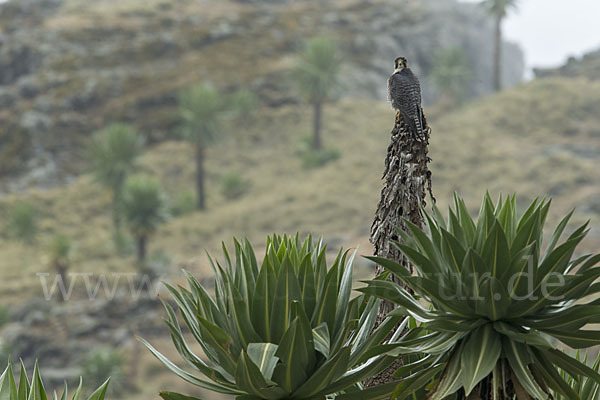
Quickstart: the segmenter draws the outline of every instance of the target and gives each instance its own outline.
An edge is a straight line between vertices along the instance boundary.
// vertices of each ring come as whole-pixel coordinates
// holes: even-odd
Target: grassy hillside
[[[221,239],[230,242],[231,236],[248,236],[260,255],[266,234],[275,232],[324,234],[332,248],[358,246],[361,254],[369,254],[368,233],[381,187],[380,177],[394,114],[387,104],[370,100],[344,100],[325,108],[325,144],[341,150],[341,158],[319,169],[303,169],[298,154],[300,143],[311,127],[308,107],[294,106],[260,109],[252,121],[234,121],[224,129],[223,137],[208,153],[208,210],[174,218],[162,227],[150,243],[150,252],[164,251],[172,260],[166,279],[172,282],[182,280],[179,270],[182,266],[209,280],[211,276],[203,249],[218,255]],[[582,248],[596,251],[600,245],[600,175],[597,168],[600,151],[599,116],[592,106],[600,101],[600,82],[562,78],[536,81],[449,112],[428,109],[432,128],[431,150],[434,191],[440,205],[444,207],[454,190],[464,196],[475,212],[484,190],[489,189],[493,194],[518,192],[522,204],[539,195],[554,197],[551,221],[573,207],[577,207],[576,222],[592,218],[592,233]],[[69,185],[49,190],[32,190],[0,199],[0,226],[6,227],[8,213],[16,203],[32,203],[40,213],[40,234],[33,245],[19,244],[4,231],[0,237],[0,303],[9,307],[43,295],[37,272],[49,271],[44,251],[52,235],[64,232],[73,239],[75,248],[72,272],[135,272],[133,256],[118,256],[112,247],[111,236],[110,196],[87,175],[82,175]],[[193,154],[191,146],[184,142],[171,141],[146,148],[140,172],[158,177],[172,200],[193,189]],[[193,394],[199,392],[170,374],[143,347],[123,349],[127,369],[138,389],[127,397],[133,399],[154,398],[159,389],[167,388]],[[237,200],[226,200],[219,191],[219,178],[228,171],[236,171],[251,183],[248,192]],[[152,342],[173,359],[178,359],[168,338],[153,338]],[[359,261],[359,276],[366,277],[372,273],[367,263]],[[84,298],[84,285],[79,281],[76,297]]]
[[[67,234],[75,246],[70,272],[104,274],[135,271],[134,254],[118,254],[112,241],[111,196],[87,174],[80,174],[85,165],[79,155],[91,132],[109,122],[122,121],[135,125],[148,139],[138,173],[155,176],[162,184],[172,205],[194,189],[194,156],[191,144],[173,139],[177,127],[176,94],[181,88],[207,80],[226,93],[247,86],[258,95],[261,106],[250,119],[229,121],[219,141],[207,151],[208,209],[171,218],[149,241],[149,254],[162,253],[170,261],[163,278],[171,282],[181,281],[181,267],[209,281],[212,275],[204,251],[220,256],[221,240],[231,244],[231,236],[248,237],[260,255],[267,235],[275,232],[323,235],[333,251],[340,247],[359,247],[359,254],[370,254],[369,231],[382,184],[380,180],[394,114],[386,102],[373,100],[383,93],[390,60],[399,50],[408,55],[428,91],[427,73],[440,38],[451,38],[453,45],[472,48],[476,71],[484,75],[491,70],[477,48],[488,48],[483,39],[489,20],[477,11],[447,1],[395,3],[386,1],[338,0],[326,2],[296,2],[279,8],[240,2],[140,0],[62,0],[61,5],[22,25],[28,35],[15,35],[11,45],[32,50],[34,62],[38,50],[46,52],[39,63],[20,60],[38,69],[2,88],[0,112],[0,173],[25,169],[24,155],[39,151],[58,172],[34,175],[29,184],[45,187],[0,196],[0,303],[11,311],[33,298],[42,298],[43,292],[37,272],[50,272],[46,251],[54,234]],[[582,250],[600,249],[600,113],[600,82],[584,78],[559,76],[535,81],[451,110],[436,108],[426,110],[433,132],[430,145],[433,191],[443,209],[455,190],[464,197],[475,213],[485,189],[494,195],[518,192],[521,206],[538,196],[554,196],[550,222],[577,206],[573,224],[590,219],[592,231]],[[310,107],[299,104],[289,76],[295,53],[303,39],[319,32],[337,38],[346,53],[347,98],[324,107],[324,145],[338,149],[342,157],[317,169],[303,169],[299,151],[311,128]],[[126,396],[132,400],[154,398],[159,388],[194,393],[192,389],[164,369],[143,347],[120,348],[139,392]],[[38,212],[39,232],[34,242],[26,245],[12,238],[7,226],[12,209],[22,203],[31,203]],[[221,178],[233,171],[250,184],[245,195],[230,201],[220,191]],[[50,326],[37,326],[41,336],[70,328],[59,324],[70,315],[65,313]],[[178,359],[167,335],[150,339],[173,359]],[[10,14],[0,14],[3,33],[10,34],[9,24],[20,25]],[[358,276],[371,277],[371,264],[358,258]],[[86,299],[84,283],[76,281],[75,298]],[[0,189],[15,182],[14,176],[0,176]],[[89,344],[107,340],[92,332]],[[473,82],[488,82],[479,74]],[[158,333],[139,332],[142,337]]]
[[[492,22],[479,6],[452,1],[402,2],[347,0],[333,0],[325,2],[299,1],[280,6],[275,3],[201,0],[104,1],[56,0],[51,2],[38,0],[12,1],[0,5],[0,32],[5,36],[0,61],[0,189],[14,191],[24,186],[56,185],[81,172],[82,163],[77,154],[92,132],[114,121],[128,122],[143,130],[153,143],[167,139],[176,127],[176,95],[181,89],[206,80],[227,93],[242,88],[252,89],[266,106],[299,103],[290,78],[297,52],[308,37],[323,34],[336,40],[345,54],[343,64],[348,95],[384,99],[386,88],[384,82],[392,67],[393,60],[400,52],[410,58],[412,67],[426,81],[441,43],[466,49],[472,73],[470,95],[490,93],[490,59],[480,54],[491,46]],[[522,56],[516,46],[506,44],[506,84],[512,84],[522,76]],[[423,85],[424,97],[429,102],[436,98],[432,85]]]
[[[381,186],[380,177],[394,114],[385,103],[368,100],[346,100],[327,107],[325,113],[325,142],[341,151],[341,158],[319,169],[302,169],[298,151],[302,139],[309,131],[310,115],[306,107],[294,106],[259,110],[254,121],[235,121],[224,130],[222,140],[208,152],[208,210],[184,215],[165,224],[151,241],[150,252],[161,250],[172,258],[171,275],[178,275],[178,266],[184,265],[200,274],[208,272],[203,250],[218,253],[221,240],[230,241],[232,236],[247,236],[258,247],[262,246],[266,235],[273,232],[296,232],[322,234],[336,247],[361,245],[360,253],[370,253],[367,236]],[[578,80],[555,79],[537,81],[446,113],[430,110],[432,130],[431,150],[434,191],[442,207],[454,191],[460,192],[475,211],[486,188],[493,194],[518,192],[522,204],[539,195],[555,197],[551,219],[577,206],[576,221],[592,218],[592,232],[586,247],[597,247],[600,241],[600,175],[597,168],[600,151],[599,118],[591,106],[600,100],[600,83]],[[133,271],[133,256],[118,256],[111,247],[110,196],[85,174],[70,185],[46,191],[35,190],[1,199],[0,225],[6,226],[7,214],[16,202],[30,202],[39,210],[41,234],[34,245],[19,244],[5,233],[0,240],[0,268],[4,278],[0,284],[0,298],[7,304],[30,295],[42,295],[36,272],[48,270],[44,258],[46,244],[53,233],[64,233],[73,238],[76,249],[73,272]],[[149,148],[143,157],[142,173],[158,176],[172,201],[192,188],[194,164],[191,146],[184,142],[170,141]],[[220,193],[219,178],[228,171],[237,171],[251,184],[248,192],[238,200],[227,200]]]

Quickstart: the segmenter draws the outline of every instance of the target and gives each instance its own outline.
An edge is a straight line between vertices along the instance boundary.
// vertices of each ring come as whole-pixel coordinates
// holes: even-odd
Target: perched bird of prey
[[[419,81],[408,66],[406,58],[402,57],[398,57],[395,61],[395,69],[388,81],[388,92],[389,100],[393,108],[399,111],[404,121],[408,126],[412,134],[417,138],[422,137],[423,129],[423,118],[421,104],[421,91]]]

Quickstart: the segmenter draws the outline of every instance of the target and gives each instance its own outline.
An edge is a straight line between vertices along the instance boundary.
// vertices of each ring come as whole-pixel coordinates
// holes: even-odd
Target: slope
[[[297,153],[300,141],[309,130],[309,114],[304,106],[292,106],[261,110],[254,121],[236,121],[229,126],[223,138],[208,154],[209,194],[208,210],[175,218],[162,227],[151,243],[151,251],[163,250],[172,259],[171,277],[176,279],[178,266],[184,265],[199,274],[208,273],[202,249],[218,254],[221,240],[229,241],[232,235],[246,236],[259,247],[268,233],[277,232],[323,234],[334,247],[362,244],[361,253],[370,253],[365,244],[381,185],[379,180],[393,114],[385,103],[368,100],[344,100],[325,108],[325,143],[341,150],[342,158],[319,169],[303,169]],[[554,196],[551,220],[577,206],[576,221],[592,218],[592,233],[586,247],[592,248],[600,243],[600,175],[597,168],[600,147],[599,118],[593,107],[600,99],[600,83],[585,80],[550,79],[536,81],[444,114],[430,110],[432,131],[431,150],[434,191],[440,206],[444,206],[454,190],[464,196],[475,212],[482,194],[487,188],[492,194],[517,192],[522,204],[538,196]],[[5,234],[0,240],[0,268],[4,278],[0,284],[0,297],[7,304],[29,295],[42,295],[36,273],[48,269],[44,262],[45,245],[53,233],[66,233],[74,239],[77,249],[72,271],[91,272],[134,271],[133,258],[118,256],[111,248],[109,195],[84,174],[70,185],[50,190],[30,190],[20,195],[11,195],[1,201],[0,225],[5,226],[7,213],[16,202],[31,202],[41,213],[41,233],[35,246],[17,244]],[[171,199],[191,189],[193,170],[193,151],[187,143],[170,141],[151,147],[143,157],[142,173],[155,175],[162,181]],[[238,200],[227,201],[218,191],[218,181],[226,171],[237,171],[251,183],[248,193]]]

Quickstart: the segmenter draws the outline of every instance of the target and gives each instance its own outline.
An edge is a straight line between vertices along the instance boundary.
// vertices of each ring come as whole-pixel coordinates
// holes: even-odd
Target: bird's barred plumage
[[[423,129],[423,121],[421,105],[421,90],[419,80],[410,69],[406,65],[406,60],[400,56],[396,61],[396,69],[388,81],[388,91],[389,99],[393,108],[399,111],[403,119],[413,134],[417,137],[422,137]]]

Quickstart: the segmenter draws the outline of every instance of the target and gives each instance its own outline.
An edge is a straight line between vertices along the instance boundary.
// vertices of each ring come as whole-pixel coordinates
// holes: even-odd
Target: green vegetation
[[[249,182],[242,177],[238,172],[233,171],[229,171],[224,174],[221,178],[221,192],[224,197],[231,200],[236,199],[240,197],[246,193],[250,186]]]
[[[242,120],[246,123],[252,121],[254,112],[258,109],[258,100],[255,94],[249,90],[245,89],[241,89],[233,94],[230,99],[233,108],[238,118]]]
[[[95,387],[110,378],[111,383],[108,392],[111,397],[119,397],[115,395],[122,389],[125,382],[124,362],[120,350],[104,347],[100,347],[91,350],[83,359],[82,364],[83,375],[85,376],[90,387]]]
[[[213,298],[194,276],[187,274],[189,289],[167,286],[187,326],[209,360],[210,365],[193,353],[186,341],[174,309],[164,301],[168,316],[167,323],[175,346],[183,360],[207,378],[196,376],[184,371],[167,359],[148,343],[143,341],[156,357],[181,378],[195,385],[215,392],[255,399],[313,399],[347,390],[356,389],[359,382],[393,362],[395,358],[380,356],[388,347],[379,345],[399,321],[399,317],[389,317],[374,330],[378,302],[360,296],[351,298],[354,255],[340,250],[332,266],[328,269],[326,262],[326,244],[322,241],[314,242],[310,236],[302,241],[299,237],[273,236],[268,238],[265,256],[261,268],[249,241],[235,242],[235,255],[233,260],[224,246],[224,266],[211,260],[215,276],[215,294]],[[161,392],[163,399],[182,399],[178,393]],[[390,394],[394,387],[386,387]]]
[[[36,209],[31,204],[25,203],[19,203],[11,209],[9,214],[8,229],[9,234],[15,238],[29,244],[31,244],[34,240],[38,230],[38,217]]]
[[[132,254],[135,250],[135,244],[133,240],[129,234],[122,230],[113,232],[111,239],[112,248],[117,255],[123,256]]]
[[[177,196],[173,203],[171,207],[171,214],[176,217],[191,213],[195,211],[197,202],[195,192],[187,190],[181,193]]]
[[[311,136],[303,136],[299,146],[298,152],[301,158],[302,167],[306,169],[319,168],[330,162],[337,160],[341,156],[341,152],[337,148],[329,147],[322,148],[318,150],[315,150],[312,145],[312,140]]]
[[[2,362],[6,366],[9,362],[11,358],[10,346],[6,343],[4,341],[0,341],[0,362]]]
[[[36,363],[33,374],[31,384],[27,377],[24,365],[21,363],[21,372],[17,383],[10,362],[0,378],[0,395],[2,399],[11,400],[28,400],[39,399],[44,400],[51,396],[46,393],[37,363]],[[109,381],[107,379],[100,387],[89,396],[87,400],[103,400],[105,397]],[[82,381],[71,399],[76,400],[82,398]],[[68,398],[66,382],[60,398],[64,400]],[[54,399],[58,398],[55,392]]]
[[[71,256],[72,246],[70,238],[65,235],[59,234],[53,237],[48,247],[48,252],[52,266],[53,264],[59,270],[61,265],[68,265],[70,256]]]
[[[242,138],[226,137],[207,152],[212,161],[207,164],[207,184],[218,188],[221,172],[229,170],[243,171],[245,179],[253,183],[246,195],[233,202],[224,201],[219,191],[207,200],[211,213],[195,213],[168,221],[152,239],[153,247],[166,249],[177,263],[198,255],[198,243],[212,253],[219,251],[221,237],[246,236],[255,244],[271,232],[312,232],[339,239],[347,246],[361,243],[361,252],[369,253],[368,232],[381,188],[382,158],[389,140],[390,121],[395,117],[388,104],[368,100],[342,100],[324,109],[328,122],[325,133],[344,156],[315,170],[298,168],[298,142],[310,128],[310,111],[298,106],[264,109]],[[590,104],[600,103],[600,83],[581,79],[554,78],[535,81],[465,106],[458,112],[442,114],[435,107],[426,112],[434,130],[430,150],[434,190],[440,206],[447,205],[454,191],[461,193],[468,204],[478,203],[480,194],[487,189],[493,194],[516,192],[524,204],[539,195],[552,195],[553,203],[548,222],[556,222],[560,216],[577,204],[576,222],[599,218],[600,176],[597,172],[598,153],[586,151],[600,146],[600,137],[593,134],[600,124],[600,116]],[[133,264],[115,252],[111,244],[113,233],[106,211],[112,206],[106,192],[86,174],[67,185],[43,191],[34,189],[7,195],[1,200],[0,226],[8,226],[13,204],[28,203],[38,210],[38,241],[45,244],[58,232],[77,239],[77,253],[87,255],[77,259],[78,272],[94,272],[113,264],[118,272],[130,272]],[[0,284],[0,292],[6,305],[19,302],[40,288],[35,274],[46,249],[22,246],[5,236],[0,237],[0,268],[5,278]],[[173,141],[153,146],[139,158],[140,169],[162,183],[166,192],[174,195],[190,190],[194,175],[194,151],[188,143]],[[592,232],[581,246],[584,251],[598,250],[599,237]],[[210,268],[204,258],[198,257],[199,270],[208,275]],[[575,136],[566,137],[563,132],[574,129]],[[565,114],[576,116],[576,120],[564,118]],[[585,149],[576,144],[585,140]]]
[[[95,133],[85,152],[85,156],[90,164],[90,170],[99,183],[111,190],[112,198],[112,206],[113,222],[117,232],[120,228],[121,202],[123,187],[128,176],[135,170],[137,158],[143,148],[143,141],[133,128],[127,125],[115,123]]]
[[[326,38],[319,37],[308,40],[299,56],[297,65],[294,74],[300,92],[307,102],[313,106],[313,150],[320,150],[322,146],[321,130],[322,130],[322,112],[323,105],[326,101],[330,100],[334,93],[340,86],[341,55],[336,43]]]
[[[242,170],[253,183],[247,195],[234,202],[224,202],[211,208],[211,213],[196,213],[171,221],[160,228],[155,238],[156,247],[167,249],[176,261],[198,254],[187,239],[191,236],[213,252],[218,246],[217,236],[224,237],[247,230],[251,241],[256,241],[267,232],[300,230],[305,232],[317,230],[334,237],[344,231],[343,243],[357,243],[367,234],[364,227],[370,223],[380,187],[381,157],[388,142],[387,133],[392,115],[387,106],[368,101],[343,101],[326,109],[329,121],[327,133],[340,146],[345,156],[335,163],[326,165],[317,171],[299,170],[297,164],[288,162],[294,155],[295,144],[307,127],[294,121],[305,121],[307,114],[295,107],[267,110],[248,132],[259,140],[251,151],[239,149],[226,139],[214,146],[214,153],[224,154],[208,166],[208,177],[216,183],[221,171],[230,168]],[[584,80],[568,81],[558,79],[534,82],[466,107],[463,112],[445,116],[432,111],[432,121],[445,128],[432,144],[435,190],[441,204],[447,202],[448,194],[457,188],[472,200],[477,192],[488,186],[494,193],[515,188],[527,198],[559,188],[548,220],[556,220],[556,209],[561,213],[575,202],[583,205],[574,219],[581,220],[595,215],[589,206],[599,184],[593,159],[579,156],[568,147],[571,140],[556,134],[571,125],[552,110],[559,109],[585,117],[585,103],[598,99],[598,85]],[[42,192],[33,190],[18,196],[7,197],[4,204],[13,204],[18,199],[45,211],[40,217],[40,239],[44,241],[56,233],[49,226],[77,239],[78,251],[90,255],[77,264],[84,271],[96,271],[111,263],[126,271],[129,265],[98,244],[112,233],[105,217],[97,211],[109,208],[109,201],[86,175],[71,185]],[[142,168],[164,184],[169,193],[181,193],[187,189],[193,172],[193,152],[186,143],[169,142],[154,147],[140,158]],[[31,293],[32,283],[14,272],[14,265],[5,260],[24,260],[25,270],[30,272],[40,256],[36,251],[12,245],[2,247],[3,270],[12,283],[1,287],[8,300]],[[577,136],[595,142],[588,127],[582,125]],[[210,276],[210,268],[199,261],[198,278]],[[582,248],[597,249],[592,235]],[[273,136],[270,129],[289,132],[289,136]],[[559,98],[549,96],[558,91],[565,94]],[[538,185],[532,189],[530,179],[535,179]],[[368,247],[361,247],[361,253],[369,253]],[[586,179],[585,191],[581,186],[581,179]],[[586,116],[587,121],[594,121],[595,116]],[[348,200],[349,187],[354,195]],[[517,134],[529,130],[529,136]],[[491,122],[484,124],[481,115]]]
[[[52,269],[54,269],[60,276],[66,287],[67,287],[67,281],[68,277],[67,275],[71,260],[72,246],[71,240],[67,235],[59,234],[52,238],[48,246],[48,253],[49,263]],[[59,298],[63,299],[60,295]]]
[[[328,147],[330,148],[322,148],[318,150],[308,149],[302,153],[302,164],[304,168],[315,168],[320,167],[324,165],[329,162],[337,160],[340,156],[340,151],[337,149]]]
[[[153,247],[167,250],[176,263],[198,256],[198,244],[210,252],[218,251],[222,237],[245,236],[254,244],[273,232],[311,232],[339,240],[346,246],[361,245],[361,253],[369,253],[368,232],[381,188],[382,159],[389,141],[390,124],[394,116],[388,105],[374,100],[342,100],[325,108],[328,123],[324,133],[344,156],[318,169],[299,169],[298,142],[310,128],[310,111],[300,106],[265,108],[241,138],[227,137],[213,145],[207,153],[212,162],[206,164],[207,185],[218,188],[222,171],[241,171],[252,185],[244,196],[233,202],[225,201],[218,190],[207,199],[211,212],[187,214],[185,218],[175,218],[162,225],[152,240]],[[581,79],[554,78],[535,81],[464,106],[459,112],[443,114],[435,107],[426,112],[434,129],[430,149],[434,193],[440,206],[448,205],[454,191],[461,193],[468,204],[477,204],[486,188],[493,194],[517,192],[523,204],[540,195],[553,195],[553,206],[548,216],[550,224],[577,204],[576,222],[599,219],[600,177],[597,173],[598,153],[590,151],[600,145],[600,137],[593,134],[600,124],[600,116],[590,104],[600,103],[600,83]],[[7,226],[13,204],[28,203],[38,211],[38,242],[47,244],[57,232],[76,239],[78,258],[78,272],[96,272],[111,264],[119,272],[132,272],[134,262],[115,252],[112,245],[113,230],[106,212],[111,209],[110,196],[88,176],[83,174],[68,185],[45,190],[30,189],[1,198],[0,225]],[[39,280],[34,279],[46,247],[24,247],[4,235],[0,237],[0,268],[5,279],[0,282],[0,293],[6,305],[22,301],[39,290]],[[190,185],[194,178],[194,151],[188,143],[171,141],[152,146],[139,157],[140,169],[160,182],[167,193],[176,195],[193,189]],[[593,231],[582,245],[583,252],[599,249],[599,237]],[[198,257],[199,273],[209,276],[210,267],[203,257]],[[576,135],[567,137],[562,133],[574,129]],[[575,121],[563,115],[577,116]],[[287,132],[283,136],[272,132]]]
[[[124,272],[135,265],[124,256],[135,247],[120,225],[125,218],[138,246],[138,264],[155,271],[183,263],[198,255],[199,246],[215,251],[219,238],[244,233],[254,242],[269,232],[320,232],[337,244],[361,245],[361,253],[370,253],[366,238],[381,185],[382,158],[394,116],[387,105],[373,101],[348,99],[324,108],[338,86],[340,55],[309,42],[295,71],[306,100],[313,106],[311,147],[296,160],[294,151],[298,138],[308,130],[309,112],[297,106],[284,78],[292,66],[290,37],[307,37],[315,29],[309,18],[330,21],[318,31],[330,31],[354,50],[349,63],[366,61],[370,38],[341,26],[361,26],[373,9],[364,2],[334,2],[336,13],[322,11],[323,4],[297,4],[289,14],[257,15],[249,5],[226,1],[208,12],[196,2],[122,0],[118,3],[66,0],[42,20],[62,42],[67,57],[44,57],[60,67],[39,66],[36,72],[2,94],[16,94],[18,107],[6,107],[4,126],[17,139],[3,140],[1,166],[12,171],[23,166],[19,149],[29,147],[30,133],[20,126],[48,120],[48,135],[30,136],[58,156],[70,148],[55,141],[58,129],[64,143],[79,143],[86,126],[101,127],[106,121],[131,120],[154,144],[143,156],[135,139],[123,169],[107,158],[119,155],[110,150],[97,157],[87,154],[96,179],[113,192],[112,200],[87,175],[79,176],[71,184],[44,190],[32,189],[2,195],[0,223],[8,228],[11,216],[5,204],[31,204],[34,234],[20,238],[29,243],[35,238],[51,246],[25,246],[0,235],[0,291],[9,308],[40,289],[34,277],[45,251],[55,269],[68,271],[72,238],[77,239],[81,272]],[[547,331],[521,329],[549,321],[536,310],[531,320],[491,322],[487,306],[495,300],[475,302],[473,318],[447,318],[455,332],[426,319],[411,324],[402,348],[373,346],[388,333],[382,328],[370,337],[376,301],[363,296],[350,300],[351,276],[344,268],[343,252],[328,272],[319,243],[307,254],[298,238],[269,238],[262,270],[247,242],[236,244],[236,260],[210,266],[202,258],[192,262],[196,277],[188,276],[189,288],[169,289],[187,326],[179,327],[175,310],[167,307],[175,348],[196,373],[190,375],[162,359],[176,374],[204,388],[238,394],[245,400],[269,397],[323,398],[334,391],[346,391],[340,399],[366,399],[391,392],[391,385],[364,393],[357,382],[393,359],[381,356],[364,365],[360,362],[383,351],[402,352],[406,365],[396,375],[420,374],[403,382],[397,392],[400,396],[428,381],[413,398],[433,388],[440,396],[451,377],[464,387],[500,381],[466,367],[457,374],[454,366],[478,351],[484,366],[494,362],[516,391],[553,392],[555,398],[589,398],[598,385],[589,370],[560,356]],[[599,102],[600,85],[582,79],[538,81],[467,106],[460,113],[442,114],[442,106],[431,110],[434,191],[443,205],[455,190],[472,199],[486,187],[495,193],[517,190],[526,201],[542,193],[555,195],[558,212],[552,215],[544,204],[537,234],[541,243],[542,219],[551,220],[575,203],[580,205],[579,219],[600,215],[598,161],[599,118],[593,105]],[[170,99],[173,92],[208,76],[224,92],[249,83],[258,90],[264,103],[282,106],[260,109],[254,93],[244,90],[227,97],[213,90],[216,101],[180,102],[181,114]],[[460,53],[448,51],[435,62],[448,68],[432,72],[440,91],[456,100],[464,90],[463,81]],[[123,363],[117,350],[97,349],[83,361],[95,386],[111,373],[118,389]],[[456,245],[483,251],[489,238],[470,242],[437,215],[433,218],[439,237],[438,255],[443,265]],[[519,370],[504,353],[496,359],[481,340],[499,338],[522,349],[526,365]],[[577,333],[579,311],[592,323],[599,319],[579,304],[552,304],[567,315],[565,329]],[[282,303],[275,284],[263,292],[269,312],[256,317],[261,277],[265,283],[283,280],[293,289]],[[428,11],[414,2],[398,20],[406,30],[429,17]],[[81,51],[101,33],[116,46],[81,54],[69,50],[71,37],[82,36],[72,47]],[[145,390],[164,389],[183,391],[154,371],[141,379]],[[166,206],[159,182],[168,193],[179,194],[171,206],[173,214],[187,216],[166,222]],[[182,119],[185,136],[196,145],[164,141]],[[456,310],[435,299],[431,310],[413,309],[444,317]],[[598,232],[593,230],[577,251],[598,248]],[[303,280],[311,267],[317,270],[313,297]],[[132,184],[143,178],[129,178],[139,162],[148,184]],[[449,354],[438,354],[427,334],[437,338]],[[500,45],[496,45],[496,83],[500,87]],[[390,328],[410,307],[403,307],[386,322]],[[198,283],[216,274],[217,285],[204,288]],[[151,234],[157,250],[146,257],[147,241]],[[0,377],[0,398],[13,386]],[[516,327],[517,332],[499,332],[500,323]],[[222,189],[207,197],[204,188],[220,185]],[[429,367],[426,380],[413,362]],[[456,320],[474,330],[456,332]],[[165,391],[163,398],[180,400],[185,397]],[[32,389],[27,400],[47,397]],[[42,92],[43,97],[24,95],[25,89]],[[318,324],[321,315],[306,310],[321,307],[324,323]],[[250,47],[247,41],[260,35],[262,42]],[[259,19],[274,25],[268,35]],[[98,20],[108,21],[95,29],[86,29]],[[276,317],[260,331],[264,317]],[[116,232],[106,216],[111,208]],[[543,362],[553,354],[563,362]],[[417,300],[430,297],[429,285]],[[104,245],[113,237],[117,251]],[[189,191],[193,180],[197,183],[197,195]],[[76,319],[58,330],[80,325]],[[53,319],[51,325],[31,328],[55,330]],[[36,110],[34,117],[24,118],[28,109]],[[411,243],[422,259],[424,249]],[[177,30],[162,32],[161,28],[176,25]],[[200,120],[199,113],[217,105]],[[192,212],[210,206],[211,213]],[[362,274],[373,272],[365,262]],[[518,237],[518,224],[515,220],[513,236]],[[498,44],[502,32],[497,18]],[[261,355],[270,367],[256,361]],[[254,334],[260,342],[247,343]],[[278,340],[266,335],[280,332]],[[516,202],[508,206],[515,215]],[[202,14],[201,24],[192,16]],[[150,398],[146,391],[136,398]]]
[[[143,269],[146,258],[147,248],[147,240],[158,228],[160,224],[167,220],[168,214],[166,199],[159,184],[155,179],[146,177],[137,177],[135,176],[128,179],[125,185],[122,203],[124,215],[128,226],[132,234],[136,240],[137,250],[137,259],[139,264]]]
[[[10,318],[10,314],[8,309],[6,306],[2,305],[0,305],[0,327],[4,325],[8,322]],[[0,343],[1,345],[1,340]]]
[[[586,377],[578,380],[571,376],[564,370],[559,370],[562,379],[565,380],[575,393],[577,393],[580,399],[593,400],[600,400],[600,383],[593,379]],[[592,369],[598,373],[600,373],[600,353],[593,364]],[[554,398],[557,400],[570,400],[569,398],[564,396],[560,393],[553,391]],[[577,360],[587,364],[588,358],[587,352],[583,359],[578,351],[576,357]]]
[[[172,262],[172,260],[168,253],[162,250],[157,250],[152,252],[148,259],[147,263],[147,268],[153,276],[160,276],[168,272],[168,269]]]
[[[473,221],[463,200],[455,195],[455,210],[450,209],[447,221],[435,208],[433,216],[427,215],[428,234],[407,221],[411,235],[401,231],[402,243],[397,246],[412,262],[418,274],[413,276],[400,264],[376,257],[368,258],[385,267],[413,292],[392,281],[372,280],[361,291],[399,304],[399,312],[411,312],[421,323],[422,336],[406,340],[395,354],[427,354],[426,358],[402,368],[418,371],[402,384],[400,388],[425,386],[435,376],[438,380],[427,398],[443,399],[458,392],[465,398],[472,394],[481,399],[491,386],[497,399],[547,398],[552,390],[567,398],[575,400],[581,398],[556,370],[560,368],[576,379],[590,378],[600,384],[600,374],[558,349],[557,340],[573,348],[586,348],[600,344],[600,331],[590,330],[588,324],[600,323],[597,298],[600,293],[600,286],[594,283],[600,276],[600,254],[573,258],[577,248],[588,232],[587,223],[574,230],[564,241],[560,239],[571,217],[572,211],[562,219],[554,231],[549,242],[543,243],[542,238],[544,225],[551,202],[535,200],[518,219],[515,196],[493,203],[490,197],[485,195],[477,220]]]
[[[482,4],[487,8],[489,12],[494,18],[495,33],[494,42],[493,65],[494,70],[493,81],[493,86],[496,91],[502,90],[502,73],[501,69],[502,61],[502,22],[511,8],[516,8],[518,4],[519,0],[482,0]]]
[[[471,74],[468,60],[465,53],[460,47],[442,48],[434,57],[433,67],[430,77],[439,93],[441,102],[455,104],[463,102],[467,96],[470,82]]]
[[[195,177],[196,189],[197,209],[202,210],[206,207],[205,194],[205,157],[206,147],[215,140],[220,132],[223,121],[228,112],[226,101],[215,89],[205,84],[201,84],[185,90],[181,92],[179,99],[180,109],[180,114],[183,125],[182,127],[185,137],[193,143],[195,147],[195,156],[196,170]]]
[[[258,106],[258,100],[252,92],[246,89],[242,89],[229,96],[224,96],[212,87],[206,84],[198,84],[190,88],[183,90],[179,97],[180,116],[182,127],[183,136],[193,143],[195,147],[195,159],[196,209],[201,210],[206,209],[206,171],[205,162],[207,147],[212,144],[218,139],[228,121],[235,116],[247,123]],[[223,192],[226,198],[239,197],[242,193],[242,187],[232,188],[234,192],[230,192],[224,186],[231,184],[235,185],[244,183],[230,181],[222,181]]]

